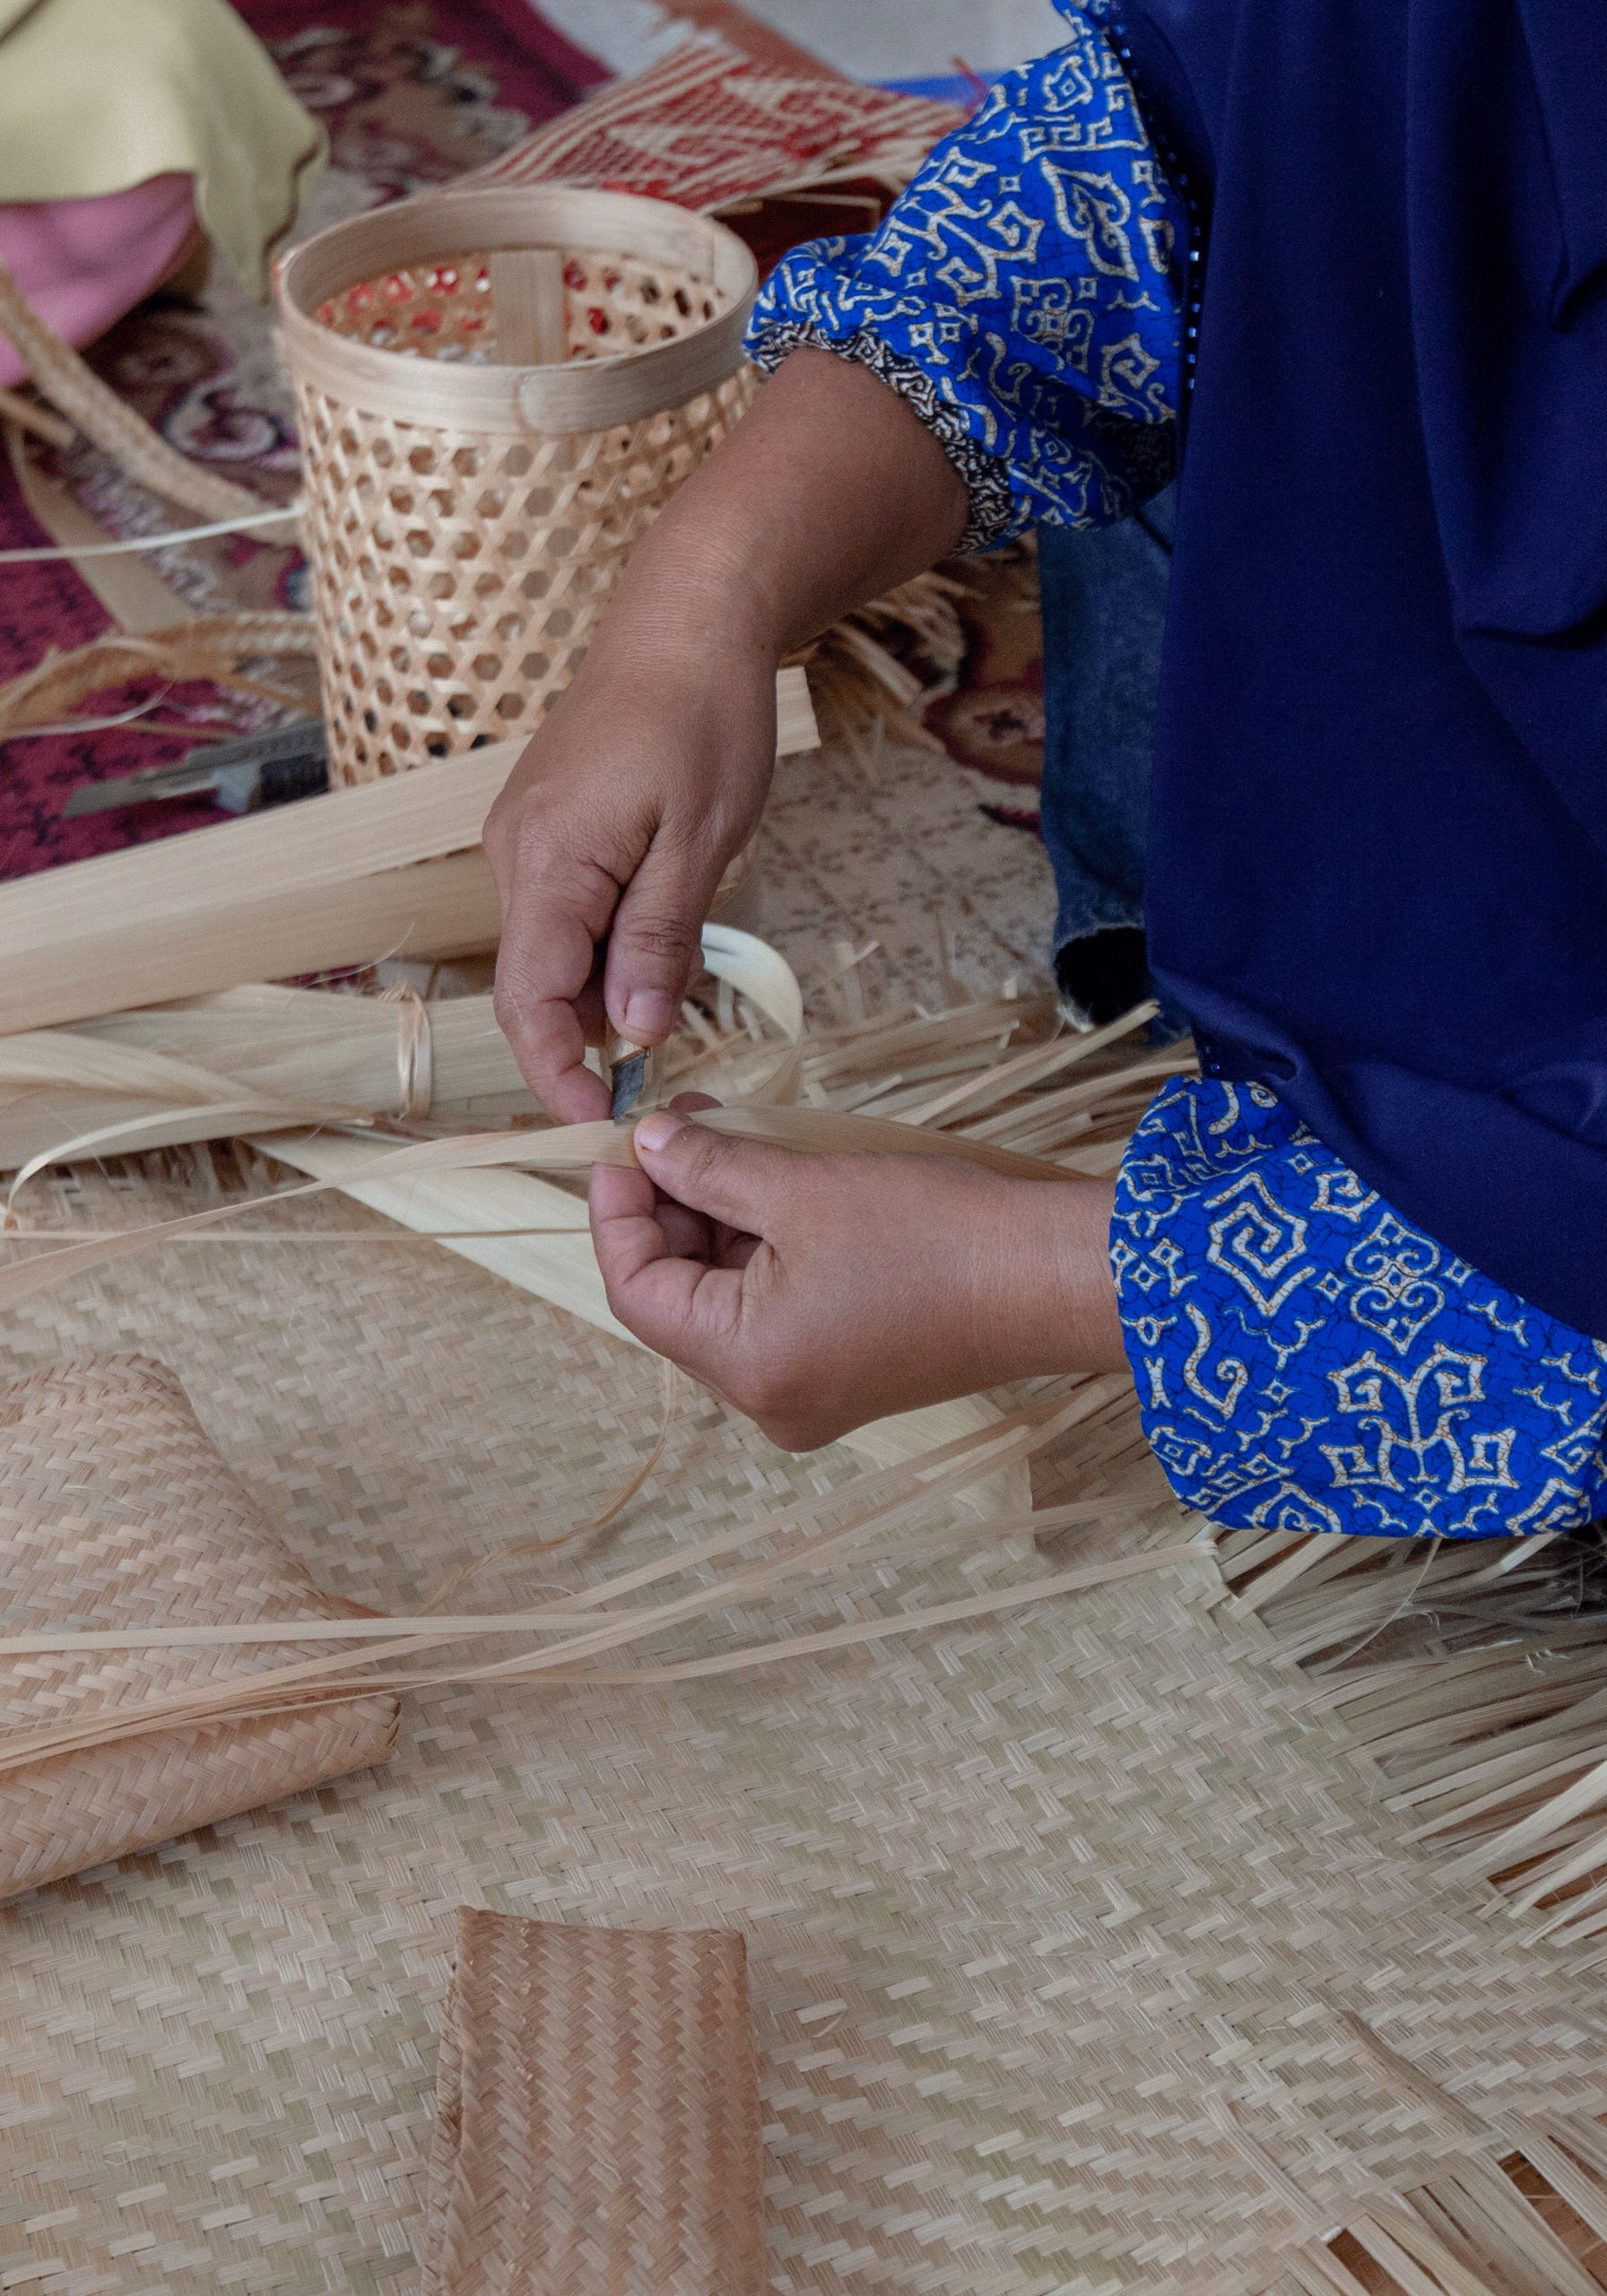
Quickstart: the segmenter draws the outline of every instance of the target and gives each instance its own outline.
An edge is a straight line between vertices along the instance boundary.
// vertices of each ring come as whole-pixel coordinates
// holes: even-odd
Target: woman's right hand
[[[956,546],[967,520],[966,488],[941,445],[899,396],[868,371],[819,349],[795,351],[731,434],[689,479],[637,547],[578,675],[537,731],[485,824],[484,841],[504,911],[495,1008],[525,1078],[559,1121],[583,1121],[609,1112],[607,1089],[582,1064],[586,1046],[613,1028],[636,1044],[656,1045],[670,1032],[698,959],[700,929],[724,869],[755,831],[774,769],[777,662],[849,608],[906,579]]]
[[[776,735],[775,656],[756,643],[733,647],[728,631],[717,654],[643,641],[618,621],[606,626],[577,678],[536,732],[485,823],[484,844],[504,912],[494,1009],[526,1082],[556,1120],[574,1123],[608,1115],[610,1096],[600,1078],[583,1065],[586,1044],[602,1042],[610,1027],[636,1044],[657,1045],[669,1034],[699,961],[700,927],[725,866],[756,830],[773,770]]]

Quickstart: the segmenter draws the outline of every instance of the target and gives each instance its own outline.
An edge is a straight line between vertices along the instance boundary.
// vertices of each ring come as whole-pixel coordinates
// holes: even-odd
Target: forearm
[[[971,1338],[979,1347],[977,1387],[1040,1374],[1122,1369],[1125,1357],[1109,1253],[1113,1184],[1092,1179],[1073,1183],[993,1182],[973,1190],[976,1215],[945,1239],[960,1281],[960,1294],[971,1301]]]
[[[866,370],[823,352],[803,349],[787,359],[731,436],[687,482],[634,553],[596,644],[605,657],[713,638],[776,657],[803,644],[849,610],[927,568],[955,547],[967,522],[967,491],[943,449],[899,396]]]

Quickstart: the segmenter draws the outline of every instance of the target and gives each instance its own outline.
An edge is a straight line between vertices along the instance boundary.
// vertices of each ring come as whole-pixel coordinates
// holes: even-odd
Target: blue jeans
[[[1150,786],[1175,496],[1170,488],[1134,517],[1116,526],[1082,531],[1043,526],[1038,530],[1045,650],[1046,735],[1041,821],[1058,890],[1054,956],[1062,987],[1093,1018],[1104,1020],[1152,993],[1142,944],[1144,865]],[[1180,1033],[1184,1016],[1168,1012],[1162,1035]]]

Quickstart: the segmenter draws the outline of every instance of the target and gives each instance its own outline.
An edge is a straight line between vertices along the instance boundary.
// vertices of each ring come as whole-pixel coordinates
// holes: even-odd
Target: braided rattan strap
[[[421,2296],[759,2296],[765,2284],[760,2207],[760,2102],[743,1938],[733,1932],[637,1932],[545,1924],[467,1909],[459,1909],[456,1964],[439,2065]]]
[[[0,260],[0,332],[11,343],[45,396],[141,484],[208,519],[232,519],[258,514],[265,508],[261,497],[195,465],[172,448],[90,369],[82,357],[37,315],[5,264]]]

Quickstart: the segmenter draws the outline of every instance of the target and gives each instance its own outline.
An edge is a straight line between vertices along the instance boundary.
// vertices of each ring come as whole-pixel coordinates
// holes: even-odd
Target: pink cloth
[[[90,344],[150,292],[173,267],[195,226],[192,178],[187,173],[166,173],[118,193],[78,199],[0,205],[0,253],[35,309],[56,332],[76,346]],[[0,336],[0,387],[22,381],[26,371],[9,343]]]

